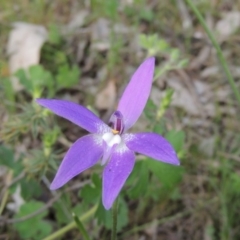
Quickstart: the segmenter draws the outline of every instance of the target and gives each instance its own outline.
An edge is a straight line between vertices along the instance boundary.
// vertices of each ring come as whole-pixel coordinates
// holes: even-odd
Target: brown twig
[[[57,194],[51,199],[41,208],[32,213],[19,218],[7,219],[0,219],[0,226],[4,225],[5,224],[11,224],[21,222],[29,219],[36,216],[52,206],[52,204],[58,200],[62,195],[62,194],[73,190],[73,189],[80,188],[81,188],[87,184],[90,183],[90,180],[86,180],[86,181],[79,183],[76,184],[71,187],[70,187],[66,189],[62,192]]]

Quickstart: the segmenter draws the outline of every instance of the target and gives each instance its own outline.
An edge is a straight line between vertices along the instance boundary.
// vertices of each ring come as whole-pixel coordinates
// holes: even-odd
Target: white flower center
[[[113,145],[121,143],[121,139],[120,135],[116,134],[111,133],[113,132],[108,132],[104,134],[103,133],[102,139],[106,142],[109,147],[112,147]]]

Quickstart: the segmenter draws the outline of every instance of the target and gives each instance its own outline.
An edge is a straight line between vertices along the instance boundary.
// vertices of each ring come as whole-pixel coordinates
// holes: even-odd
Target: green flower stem
[[[112,215],[112,231],[111,240],[116,240],[117,232],[117,225],[118,209],[118,197],[115,201],[114,206],[113,204]]]
[[[76,223],[77,222],[73,221],[71,222],[67,225],[64,227],[60,229],[54,233],[43,239],[44,240],[52,240],[56,239],[60,237],[69,231],[77,227]],[[96,204],[95,206],[90,209],[90,210],[80,217],[80,221],[85,221],[96,212],[98,205]]]
[[[226,75],[230,85],[234,93],[236,98],[240,105],[240,94],[237,88],[234,80],[229,69],[226,61],[224,57],[221,49],[219,45],[214,36],[208,27],[204,19],[201,14],[195,6],[192,1],[193,0],[185,0],[188,5],[194,13],[203,27],[212,43],[217,52],[218,57],[221,64]]]
[[[80,220],[77,215],[76,216],[74,212],[73,215],[73,217],[76,224],[82,234],[84,239],[86,240],[90,240],[90,238],[85,228],[84,227],[84,226]]]

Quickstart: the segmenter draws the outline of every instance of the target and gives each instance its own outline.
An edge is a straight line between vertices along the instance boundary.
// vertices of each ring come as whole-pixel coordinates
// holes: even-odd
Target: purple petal
[[[154,74],[155,59],[152,57],[146,60],[141,64],[132,77],[123,94],[120,100],[117,110],[121,112],[124,118],[125,131],[131,127],[137,120],[141,114],[145,106],[151,90],[153,76]]]
[[[106,124],[99,119],[95,114],[86,108],[76,103],[64,100],[46,99],[37,99],[36,102],[42,106],[47,108],[49,109],[56,114],[64,118],[65,118],[81,127],[92,133],[102,133],[106,132],[109,128]]]
[[[53,181],[50,187],[51,191],[52,190],[58,189],[74,177],[82,172],[96,164],[98,160],[102,157],[103,153],[103,148],[101,138],[95,134],[91,134],[83,137],[77,140],[71,147],[68,151],[63,160]]]
[[[178,165],[180,164],[176,153],[174,149],[168,141],[161,136],[157,134],[153,133],[137,133],[135,134],[124,134],[123,138],[128,148],[132,150],[133,151],[146,155],[157,160],[171,164]]]
[[[105,209],[110,209],[114,201],[118,195],[122,188],[125,182],[132,171],[135,161],[135,154],[124,145],[124,146],[117,147],[117,148],[114,153],[113,153],[109,162],[105,168],[103,174],[103,199],[102,199]]]

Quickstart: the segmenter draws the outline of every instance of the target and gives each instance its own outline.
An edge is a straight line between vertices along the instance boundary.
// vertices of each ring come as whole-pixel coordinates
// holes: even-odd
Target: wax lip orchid
[[[151,90],[153,75],[154,73],[155,59],[152,57],[145,60],[139,67],[133,75],[121,98],[116,111],[112,114],[108,126],[92,112],[86,108],[70,101],[50,99],[36,99],[38,104],[49,109],[56,114],[69,120],[90,132],[90,134],[80,138],[73,144],[66,154],[50,187],[53,190],[58,189],[74,177],[94,165],[101,159],[101,164],[106,165],[103,171],[102,179],[103,183],[102,201],[105,209],[110,209],[113,203],[133,169],[135,162],[135,156],[134,152],[140,153],[160,161],[175,165],[179,165],[179,161],[175,152],[170,143],[161,136],[155,133],[126,133],[128,129],[132,127],[141,114],[145,106]]]

